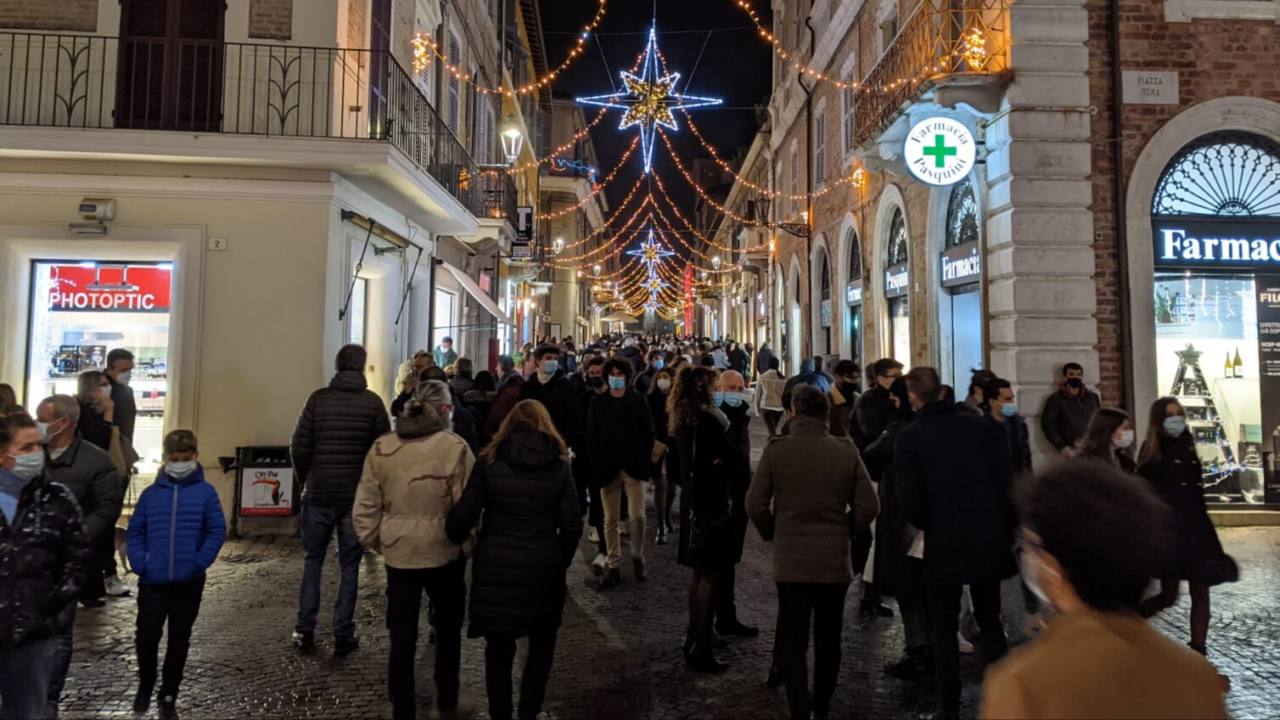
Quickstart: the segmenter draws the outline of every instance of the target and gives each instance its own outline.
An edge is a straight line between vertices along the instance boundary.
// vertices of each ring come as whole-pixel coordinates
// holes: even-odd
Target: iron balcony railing
[[[854,118],[854,147],[860,146],[889,124],[907,104],[924,88],[950,76],[978,76],[1004,73],[1010,69],[1008,33],[1009,25],[1009,0],[923,0],[907,20],[880,60],[862,80],[856,91]]]
[[[233,43],[199,40],[174,41],[77,35],[4,32],[0,34],[0,124],[47,127],[151,129],[202,133],[363,140],[390,143],[450,191],[475,216],[486,212],[485,198],[478,185],[479,170],[471,156],[430,102],[423,86],[387,51]]]
[[[487,170],[479,177],[484,200],[484,217],[492,219],[505,219],[514,226],[516,222],[517,192],[515,184],[511,176],[504,170]]]

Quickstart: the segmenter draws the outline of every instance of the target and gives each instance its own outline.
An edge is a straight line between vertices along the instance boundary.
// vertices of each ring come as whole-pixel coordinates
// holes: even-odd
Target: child
[[[127,549],[130,566],[140,576],[136,628],[136,647],[139,669],[139,685],[134,704],[135,713],[146,713],[157,678],[158,646],[168,620],[168,643],[158,700],[161,717],[176,717],[176,697],[187,656],[191,634],[201,601],[207,568],[213,563],[225,539],[225,521],[216,491],[204,478],[198,459],[197,438],[190,430],[174,430],[162,442],[166,460],[154,483],[141,494],[127,529]]]

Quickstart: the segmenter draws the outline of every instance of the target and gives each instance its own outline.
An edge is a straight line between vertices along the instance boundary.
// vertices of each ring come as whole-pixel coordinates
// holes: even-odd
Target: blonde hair
[[[496,459],[498,450],[512,432],[521,428],[528,428],[541,432],[551,438],[561,456],[567,459],[569,455],[569,450],[565,441],[555,427],[549,414],[541,402],[526,399],[516,404],[508,414],[488,445],[481,452],[482,459],[491,465]]]

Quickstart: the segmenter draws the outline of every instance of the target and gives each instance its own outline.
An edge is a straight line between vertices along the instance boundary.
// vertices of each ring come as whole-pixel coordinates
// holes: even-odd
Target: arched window
[[[829,300],[831,297],[831,279],[827,254],[824,250],[820,256],[820,260],[819,264],[821,300]]]
[[[846,236],[847,240],[846,244],[849,249],[848,268],[848,281],[857,281],[861,279],[861,252],[858,242],[857,234],[854,229],[850,228]]]
[[[966,180],[954,186],[949,199],[946,230],[946,247],[950,248],[966,243],[979,241],[980,229],[978,220],[977,201],[972,183]]]
[[[1154,215],[1266,216],[1280,217],[1280,144],[1263,137],[1243,132],[1223,131],[1203,136],[1186,147],[1169,162],[1156,189],[1152,211]]]
[[[900,208],[895,208],[891,221],[888,238],[889,242],[889,250],[886,263],[890,266],[908,262],[908,239],[904,216]]]

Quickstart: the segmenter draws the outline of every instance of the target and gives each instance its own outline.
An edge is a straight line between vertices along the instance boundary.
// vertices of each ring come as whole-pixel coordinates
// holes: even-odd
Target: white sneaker
[[[599,536],[595,528],[589,525],[587,534],[587,538],[589,542],[594,544],[599,542]]]
[[[958,633],[957,638],[959,651],[961,654],[970,655],[975,653],[975,646],[962,635]]]
[[[591,569],[594,574],[598,576],[603,575],[607,566],[607,556],[603,553],[597,553],[591,564]]]
[[[110,596],[120,597],[129,596],[131,593],[131,587],[117,576],[113,576],[106,579],[105,584],[106,593]]]

